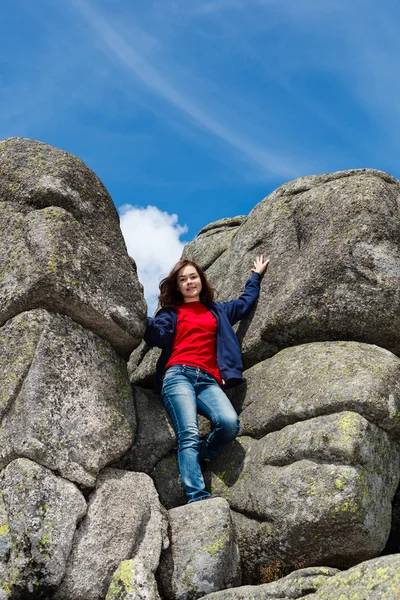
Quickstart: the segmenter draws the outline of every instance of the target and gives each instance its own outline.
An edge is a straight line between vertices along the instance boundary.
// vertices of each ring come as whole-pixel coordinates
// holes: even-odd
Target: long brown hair
[[[180,259],[174,266],[168,276],[161,281],[159,287],[160,291],[159,300],[160,307],[173,306],[183,304],[183,297],[178,288],[177,280],[179,271],[186,266],[191,266],[196,269],[200,277],[202,285],[202,289],[200,295],[200,301],[206,304],[214,301],[215,289],[210,285],[202,268],[196,262],[186,259]]]

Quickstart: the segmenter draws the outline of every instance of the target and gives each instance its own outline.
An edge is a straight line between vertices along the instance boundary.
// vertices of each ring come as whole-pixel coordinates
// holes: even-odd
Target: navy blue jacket
[[[213,302],[206,305],[216,318],[217,322],[216,341],[216,357],[221,376],[225,383],[224,389],[235,387],[243,382],[242,372],[243,368],[240,345],[232,326],[244,317],[248,316],[259,296],[261,277],[258,273],[253,272],[250,279],[246,282],[245,289],[238,299],[226,302]],[[148,346],[162,348],[162,352],[156,367],[156,391],[161,391],[162,381],[166,365],[171,355],[177,324],[177,314],[173,307],[167,307],[159,310],[154,318],[149,317],[144,339]]]

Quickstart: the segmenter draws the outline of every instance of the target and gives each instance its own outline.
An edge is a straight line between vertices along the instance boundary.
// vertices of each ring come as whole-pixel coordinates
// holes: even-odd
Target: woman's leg
[[[214,378],[203,372],[198,377],[195,386],[195,390],[197,397],[197,405],[199,414],[204,416],[211,421],[212,427],[212,431],[202,446],[201,451],[201,459],[210,460],[216,456],[221,450],[237,436],[240,424],[237,414],[230,401],[217,382]]]
[[[182,366],[173,366],[168,369],[164,378],[161,396],[162,401],[170,417],[177,436],[178,450],[178,463],[182,482],[188,503],[207,498],[209,494],[205,489],[205,485],[199,462],[200,436],[198,426],[196,396],[192,382],[195,378],[195,369]]]

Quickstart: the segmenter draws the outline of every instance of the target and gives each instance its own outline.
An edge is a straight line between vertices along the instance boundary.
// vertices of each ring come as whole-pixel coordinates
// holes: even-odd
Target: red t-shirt
[[[177,327],[172,352],[165,369],[177,363],[200,368],[215,377],[221,385],[222,381],[220,374],[216,358],[216,345],[215,347],[217,323],[215,317],[200,300],[195,302],[188,302],[174,308],[177,313]]]

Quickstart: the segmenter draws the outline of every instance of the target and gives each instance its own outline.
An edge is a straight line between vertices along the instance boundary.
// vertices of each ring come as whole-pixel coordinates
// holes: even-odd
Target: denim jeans
[[[182,365],[173,365],[167,369],[164,377],[161,395],[161,399],[170,417],[177,436],[178,452],[178,461],[181,479],[188,503],[203,499],[210,495],[206,490],[200,465],[199,458],[209,460],[213,458],[230,442],[236,437],[239,430],[239,421],[235,410],[215,378],[199,368]],[[200,444],[200,437],[198,425],[198,413],[211,421],[212,430],[206,441]]]

